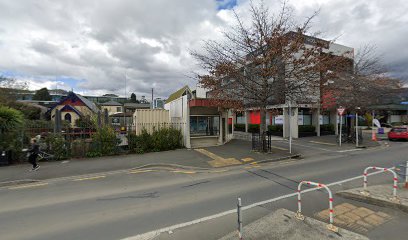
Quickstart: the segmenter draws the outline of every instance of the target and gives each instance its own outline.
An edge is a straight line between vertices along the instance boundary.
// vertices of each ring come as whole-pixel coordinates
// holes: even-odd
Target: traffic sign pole
[[[337,111],[340,117],[340,125],[339,140],[339,146],[341,146],[342,142],[342,117],[345,111],[345,110],[346,109],[341,107],[337,109]]]

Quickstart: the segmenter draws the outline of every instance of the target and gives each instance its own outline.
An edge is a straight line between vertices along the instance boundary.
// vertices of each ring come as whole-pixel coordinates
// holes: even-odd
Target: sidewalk
[[[340,147],[337,142],[337,136],[335,135],[324,135],[326,136],[321,136],[305,137],[297,139],[296,140],[296,141],[303,142],[307,142],[319,144],[324,145],[331,148],[340,150],[344,150],[356,148],[356,144],[354,143],[342,143],[342,146]],[[372,141],[371,138],[371,134],[367,133],[363,133],[363,142],[359,143],[359,147],[366,148],[368,148],[377,147],[381,145],[378,141]]]
[[[251,152],[251,142],[238,140],[234,140],[222,146],[211,147],[199,149],[180,149],[172,151],[157,152],[142,154],[134,154],[102,157],[98,158],[71,159],[66,161],[46,162],[39,162],[41,168],[37,171],[29,171],[30,167],[29,163],[2,167],[0,169],[0,183],[23,180],[40,180],[78,175],[90,174],[144,167],[145,166],[169,166],[175,168],[196,168],[206,169],[216,167],[222,167],[253,163],[257,161],[266,160],[272,161],[286,159],[290,157],[287,151],[279,150],[269,154]],[[212,163],[225,160],[232,160],[226,164],[220,166]]]

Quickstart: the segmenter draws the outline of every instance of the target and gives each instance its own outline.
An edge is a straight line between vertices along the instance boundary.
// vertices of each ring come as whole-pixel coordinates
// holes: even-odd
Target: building
[[[170,122],[174,124],[178,124],[182,125],[182,131],[184,142],[184,146],[188,148],[194,148],[219,145],[223,144],[231,140],[233,135],[233,129],[228,127],[228,123],[233,124],[233,114],[232,110],[218,107],[206,96],[206,91],[198,86],[193,92],[188,86],[184,86],[184,87],[170,95],[165,104],[164,108],[169,111]]]
[[[153,107],[151,108],[156,109],[164,109],[164,107],[165,101],[160,98],[155,98],[153,102]]]
[[[125,102],[124,107],[125,112],[130,112],[134,113],[137,109],[150,109],[151,107],[150,103],[126,103]]]
[[[102,103],[99,104],[100,107],[102,111],[107,111],[109,115],[116,114],[114,113],[119,113],[123,112],[123,105],[115,101],[111,100],[110,101]]]
[[[282,131],[281,135],[284,137],[289,137],[290,133],[293,138],[304,136],[316,135],[319,136],[322,134],[321,128],[331,125],[335,128],[339,121],[335,106],[323,109],[321,105],[321,96],[322,94],[321,89],[313,89],[308,96],[299,96],[298,100],[294,99],[291,104],[291,111],[289,114],[289,105],[286,101],[279,104],[272,104],[267,106],[266,119],[266,125],[278,126]],[[353,48],[330,42],[312,37],[306,36],[304,43],[307,46],[311,46],[317,42],[325,42],[323,52],[324,53],[340,57],[346,57],[352,61],[354,50]],[[237,113],[234,118],[236,123],[245,125],[245,132],[248,132],[248,128],[250,124],[260,124],[261,121],[259,109],[252,107],[247,107],[245,111]],[[308,130],[306,131],[314,130],[311,132],[302,132]],[[332,134],[338,133],[335,130]],[[282,98],[286,99],[286,95]]]
[[[72,126],[74,126],[77,119],[84,117],[91,116],[98,113],[100,110],[95,104],[84,97],[80,95],[73,92],[69,92],[67,96],[61,99],[61,100],[48,110],[52,121],[55,121],[55,116],[57,108],[61,113],[61,119],[71,123]]]

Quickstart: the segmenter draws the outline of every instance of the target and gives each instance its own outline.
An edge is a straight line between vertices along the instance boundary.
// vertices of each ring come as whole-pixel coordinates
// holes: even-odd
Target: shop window
[[[219,135],[219,129],[220,123],[219,116],[190,116],[190,135],[193,136],[215,136]]]

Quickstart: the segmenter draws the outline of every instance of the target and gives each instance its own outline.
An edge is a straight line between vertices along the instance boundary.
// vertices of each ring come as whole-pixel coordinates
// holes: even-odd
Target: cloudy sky
[[[169,94],[186,84],[194,86],[196,81],[190,77],[192,71],[198,71],[197,64],[189,54],[190,50],[199,49],[204,39],[220,39],[221,31],[228,28],[233,19],[231,14],[233,7],[245,20],[248,9],[248,0],[88,0],[26,0],[22,1],[0,0],[0,75],[27,81],[31,89],[37,89],[42,87],[71,89],[84,94],[95,94],[114,93],[120,95],[136,93],[138,97],[149,94],[153,87],[156,96],[167,98]],[[314,30],[322,32],[324,37],[328,39],[336,38],[337,43],[357,48],[364,44],[375,44],[391,74],[405,80],[408,80],[408,49],[406,45],[408,37],[408,0],[292,0],[288,3],[293,6],[297,18],[303,19],[315,10],[320,8],[320,14],[313,22]],[[280,1],[266,0],[272,11],[279,7]],[[125,78],[127,87],[125,92]]]

